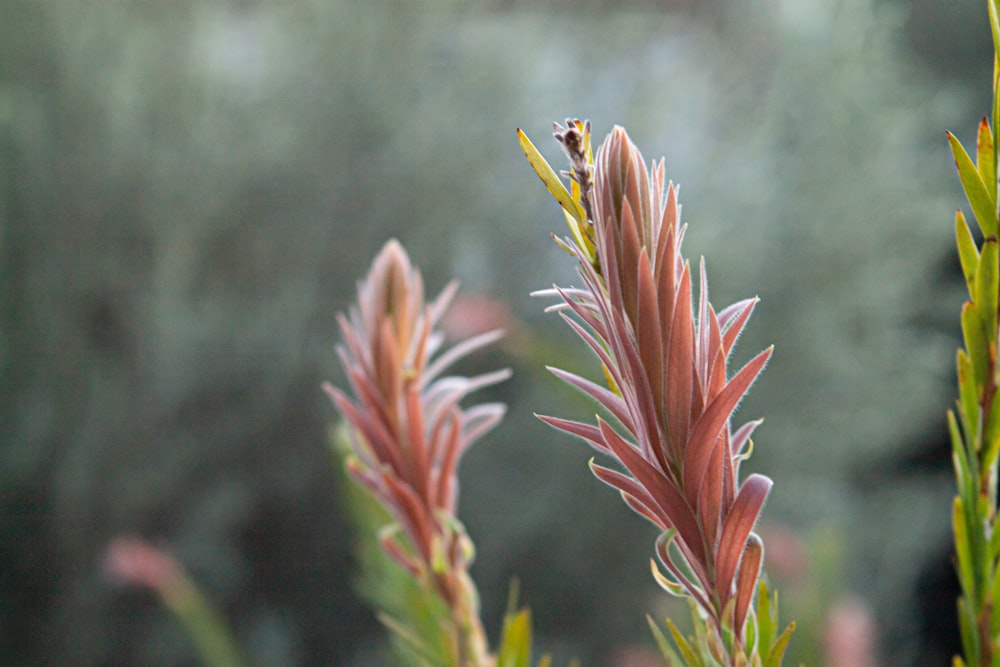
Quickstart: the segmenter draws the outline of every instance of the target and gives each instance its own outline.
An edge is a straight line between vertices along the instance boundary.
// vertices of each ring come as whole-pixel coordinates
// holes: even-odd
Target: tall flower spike
[[[456,471],[461,454],[476,440],[499,422],[506,408],[496,402],[463,409],[458,404],[467,394],[506,379],[511,373],[506,369],[470,378],[440,375],[456,360],[500,338],[500,330],[469,338],[435,357],[444,339],[436,326],[457,289],[451,282],[433,302],[425,303],[422,279],[398,241],[390,240],[377,256],[367,277],[357,285],[357,302],[346,315],[338,316],[343,342],[337,351],[351,385],[353,397],[328,384],[323,386],[348,424],[353,455],[347,459],[347,471],[384,506],[396,523],[380,534],[383,548],[419,582],[429,585],[450,610],[454,665],[478,667],[492,664],[478,612],[478,595],[468,573],[474,549],[456,514],[458,487]]]
[[[607,387],[566,371],[551,368],[553,373],[599,402],[618,423],[617,428],[599,416],[595,425],[551,417],[541,417],[550,425],[581,438],[622,465],[626,472],[590,463],[596,477],[619,491],[628,505],[663,531],[655,549],[666,574],[653,565],[655,578],[668,592],[690,596],[703,609],[724,649],[734,654],[749,650],[743,633],[758,583],[763,559],[763,544],[753,530],[773,482],[758,473],[739,483],[739,462],[748,455],[750,436],[759,420],[731,429],[731,415],[770,357],[769,347],[733,374],[727,367],[728,357],[758,299],[746,299],[717,313],[709,302],[704,260],[698,265],[699,299],[695,308],[690,265],[679,251],[684,233],[674,184],[666,182],[663,160],[647,168],[643,157],[622,128],[616,126],[589,162],[590,147],[578,141],[589,129],[589,123],[567,120],[567,127],[557,125],[554,135],[570,157],[571,198],[588,214],[584,224],[564,205],[573,235],[560,241],[578,260],[583,288],[546,290],[538,294],[558,295],[562,302],[554,307],[598,357]],[[521,143],[531,161],[533,145]]]

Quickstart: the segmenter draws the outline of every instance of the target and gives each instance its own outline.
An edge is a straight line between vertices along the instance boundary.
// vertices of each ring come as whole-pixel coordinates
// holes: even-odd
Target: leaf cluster
[[[964,346],[956,355],[959,395],[956,408],[948,414],[957,486],[952,515],[956,552],[956,566],[962,594],[958,602],[959,622],[964,658],[955,657],[955,665],[1000,665],[1000,614],[995,605],[1000,596],[1000,533],[997,529],[997,470],[1000,457],[1000,379],[997,366],[998,294],[1000,290],[1000,259],[998,255],[997,150],[994,131],[1000,118],[1000,61],[995,54],[994,67],[992,120],[986,116],[979,123],[974,160],[954,135],[947,133],[959,177],[978,228],[980,244],[961,210],[956,213],[955,225],[957,247],[969,298],[962,307],[961,318]],[[1000,53],[1000,27],[997,0],[988,0],[989,14],[996,55]]]

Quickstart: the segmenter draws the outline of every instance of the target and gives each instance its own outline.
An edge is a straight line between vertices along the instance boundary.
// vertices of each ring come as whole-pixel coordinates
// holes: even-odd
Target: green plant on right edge
[[[984,667],[1000,665],[1000,546],[1000,533],[997,529],[997,481],[1000,450],[1000,372],[997,362],[998,332],[998,296],[1000,269],[998,259],[997,152],[993,131],[1000,116],[998,85],[1000,81],[1000,27],[997,0],[987,0],[994,47],[993,104],[992,119],[984,117],[979,125],[974,160],[951,132],[948,137],[962,185],[982,239],[978,242],[961,209],[956,214],[955,225],[958,251],[969,297],[960,311],[964,345],[956,354],[959,396],[956,406],[948,415],[957,488],[953,506],[953,526],[958,576],[962,593],[957,604],[963,656],[954,658],[954,664]]]

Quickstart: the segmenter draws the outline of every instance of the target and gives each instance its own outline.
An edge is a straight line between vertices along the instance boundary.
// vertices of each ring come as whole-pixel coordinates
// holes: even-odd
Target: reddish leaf
[[[750,533],[739,569],[736,591],[735,620],[734,630],[738,635],[742,633],[747,614],[755,593],[763,564],[764,548],[763,541],[754,533]],[[762,648],[767,651],[767,646]]]
[[[592,398],[604,407],[628,429],[632,431],[632,420],[621,397],[603,387],[572,373],[551,367],[547,367],[549,371],[567,383],[575,387]]]
[[[671,329],[667,371],[667,417],[670,436],[674,447],[679,448],[685,446],[689,434],[692,382],[693,324],[691,306],[690,272],[685,265],[678,290]],[[682,451],[674,451],[673,455],[679,460],[682,455]]]
[[[662,341],[658,304],[652,272],[647,254],[643,251],[640,257],[637,277],[638,283],[638,308],[636,325],[637,343],[639,350],[639,355],[643,362],[652,393],[654,404],[661,404],[664,397],[664,377],[663,358],[661,346]]]
[[[667,478],[647,461],[641,457],[635,448],[623,439],[603,420],[599,419],[599,425],[605,441],[622,463],[655,501],[658,507],[676,528],[681,539],[686,543],[700,563],[705,563],[705,551],[698,522],[688,502]]]
[[[717,590],[724,605],[731,594],[733,579],[745,549],[748,538],[758,518],[773,483],[769,478],[758,474],[752,474],[744,481],[725,520],[720,538],[716,562]]]
[[[724,332],[723,338],[724,354],[728,356],[748,321],[759,299],[755,297],[741,301],[726,308],[718,316],[720,326]]]
[[[684,482],[686,490],[690,486],[696,488],[704,477],[711,451],[720,432],[725,426],[733,411],[769,358],[771,347],[756,356],[734,376],[722,391],[712,400],[701,417],[694,426],[685,454],[684,463]]]
[[[614,454],[607,446],[604,442],[601,432],[597,427],[579,422],[549,416],[537,415],[542,421],[557,429],[584,439],[596,449],[603,454],[613,456]]]
[[[632,509],[661,529],[665,531],[673,527],[669,517],[660,510],[656,502],[645,488],[632,477],[618,471],[596,464],[591,460],[589,464],[592,472],[599,480],[619,491]]]

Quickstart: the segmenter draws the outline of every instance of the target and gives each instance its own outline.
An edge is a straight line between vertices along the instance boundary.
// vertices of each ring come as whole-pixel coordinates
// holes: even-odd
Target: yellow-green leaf
[[[963,647],[963,652],[971,665],[980,665],[980,653],[979,634],[977,629],[976,614],[969,601],[965,596],[961,596],[958,602],[960,635]]]
[[[670,645],[667,639],[651,616],[647,615],[647,620],[657,645],[668,667],[679,666],[683,664],[677,654]]]
[[[982,459],[982,469],[986,470],[991,468],[1000,454],[1000,390],[993,395],[988,416],[983,427],[982,446],[984,453]]]
[[[995,200],[989,196],[989,192],[979,172],[964,148],[955,136],[949,132],[947,135],[953,154],[957,170],[971,208],[984,237],[996,235],[998,226]]]
[[[956,550],[956,568],[963,593],[970,598],[977,598],[979,594],[976,584],[976,568],[974,562],[973,548],[970,540],[969,523],[967,514],[968,510],[960,498],[956,497],[953,503],[953,514],[952,519]]]
[[[974,302],[966,302],[963,306],[961,313],[961,322],[965,347],[971,364],[972,377],[976,391],[976,397],[977,403],[988,374],[989,358],[987,344],[979,310]]]
[[[797,625],[793,622],[789,624],[778,638],[774,645],[768,653],[763,667],[780,667],[788,644],[793,633]]]
[[[965,350],[958,348],[956,356],[956,365],[959,389],[959,421],[967,442],[977,443],[979,435],[978,429],[979,421],[978,393],[971,361]],[[973,451],[978,451],[978,444],[975,444]]]
[[[994,48],[995,54],[1000,54],[1000,16],[998,16],[998,9],[996,0],[989,0],[988,5],[988,11],[991,28],[991,32],[993,37]]]
[[[529,610],[525,609],[513,614],[508,614],[504,620],[503,631],[497,657],[497,667],[530,667],[531,645],[531,622]]]
[[[594,244],[585,230],[587,229],[586,225],[582,224],[565,209],[562,210],[577,246],[585,254],[581,259],[596,267],[596,250]]]
[[[980,123],[977,139],[977,157],[976,166],[991,198],[995,203],[997,186],[996,175],[996,157],[994,149],[994,140],[988,119],[984,116]]]
[[[976,461],[975,456],[970,460],[967,447],[958,426],[954,411],[949,410],[947,414],[948,425],[952,448],[952,459],[956,474],[958,495],[965,503],[970,502],[971,498],[968,494],[977,492],[978,482],[978,473],[970,465],[970,461],[974,465]],[[996,531],[996,535],[1000,536],[1000,531]]]
[[[957,210],[955,223],[957,246],[963,274],[969,293],[970,298],[974,299],[973,285],[979,266],[979,253],[964,215],[961,210]]]
[[[998,285],[998,275],[1000,268],[998,257],[998,243],[996,237],[990,237],[984,241],[981,252],[979,266],[975,279],[976,294],[974,298],[976,302],[976,309],[980,317],[986,342],[990,346],[995,346],[997,327]]]
[[[704,667],[701,658],[695,651],[687,640],[676,626],[667,618],[666,623],[673,639],[686,663],[692,667]]]
[[[574,200],[557,173],[548,163],[523,131],[518,128],[517,132],[519,143],[529,163],[549,191],[565,210],[581,224],[587,224],[586,216],[581,205]]]

